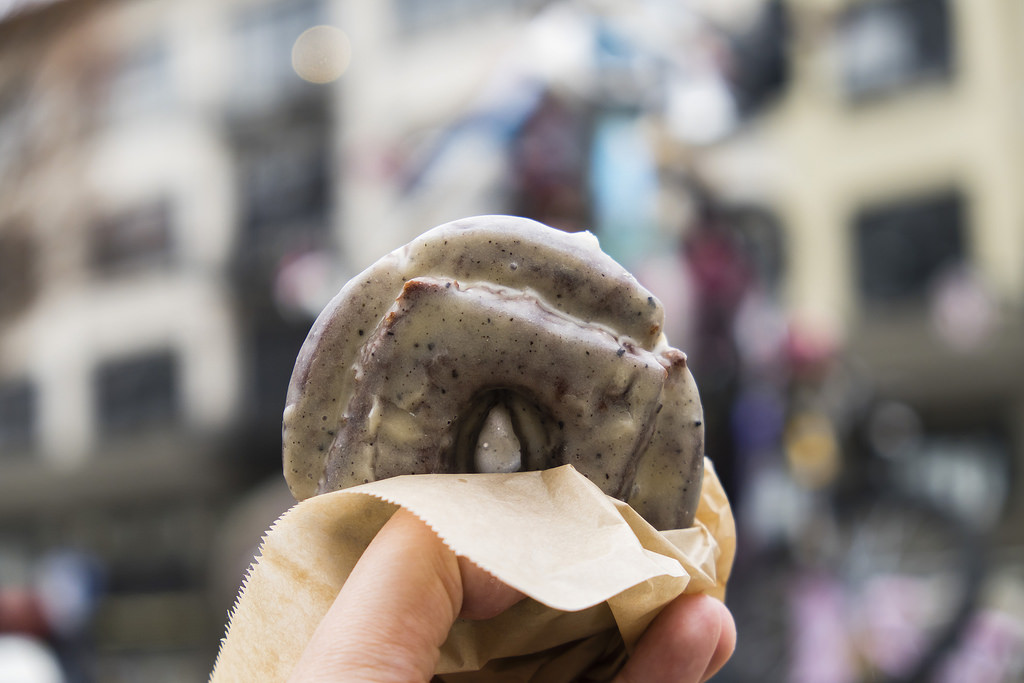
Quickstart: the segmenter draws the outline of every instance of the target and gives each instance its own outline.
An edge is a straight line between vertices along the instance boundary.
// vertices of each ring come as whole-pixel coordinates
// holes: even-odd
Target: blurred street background
[[[1024,1],[1008,0],[0,0],[0,679],[52,682],[197,681],[206,679],[237,588],[267,526],[292,503],[280,471],[280,414],[295,354],[316,314],[345,281],[385,253],[438,223],[479,213],[517,213],[569,231],[588,229],[665,304],[670,342],[687,351],[705,406],[708,450],[734,503],[741,544],[728,600],[739,623],[739,649],[717,680],[729,683],[1024,682],[1024,108]]]

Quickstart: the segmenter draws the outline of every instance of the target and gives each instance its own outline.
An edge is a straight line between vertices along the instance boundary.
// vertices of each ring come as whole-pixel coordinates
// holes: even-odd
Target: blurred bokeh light
[[[340,28],[329,26],[315,26],[305,31],[296,39],[292,51],[292,65],[298,75],[303,79],[312,83],[323,84],[338,80],[347,68],[351,57],[350,53],[351,47],[347,36]]]

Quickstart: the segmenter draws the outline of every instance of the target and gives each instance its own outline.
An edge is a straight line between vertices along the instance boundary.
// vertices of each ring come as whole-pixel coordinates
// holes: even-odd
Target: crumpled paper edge
[[[457,621],[442,650],[438,673],[476,670],[495,660],[527,656],[599,636],[617,628],[628,651],[664,605],[682,593],[705,593],[723,600],[735,550],[735,526],[729,504],[709,460],[694,527],[658,533],[625,503],[608,497],[568,465],[541,473],[516,473],[508,475],[418,475],[380,481],[302,501],[283,515],[265,535],[261,550],[243,582],[210,680],[219,683],[237,680],[286,681],[310,637],[363,550],[399,505],[407,508],[430,525],[453,551],[466,557],[530,597],[492,620],[481,622]],[[587,598],[566,604],[553,589],[548,574],[525,568],[526,579],[479,549],[472,534],[460,533],[464,525],[440,518],[429,506],[433,486],[481,477],[517,478],[525,476],[555,478],[548,500],[558,502],[566,491],[585,491],[588,505],[617,517],[619,527],[627,528],[635,541],[624,541],[645,558],[640,580],[595,591],[585,590]],[[610,560],[622,553],[621,547],[608,550]],[[339,542],[350,552],[335,552]],[[580,502],[570,498],[570,508]],[[529,680],[512,677],[503,680]]]

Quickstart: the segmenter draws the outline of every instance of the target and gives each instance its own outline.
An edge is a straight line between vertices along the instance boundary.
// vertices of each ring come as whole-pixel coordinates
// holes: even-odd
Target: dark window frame
[[[281,254],[297,249],[320,245],[328,239],[328,225],[331,202],[331,161],[329,148],[318,134],[319,128],[313,125],[307,130],[299,128],[273,137],[263,138],[242,153],[239,166],[240,246],[243,252]]]
[[[26,451],[31,448],[37,435],[39,411],[38,387],[27,376],[0,380],[0,454],[5,455],[12,452]]]
[[[504,13],[526,12],[535,10],[544,4],[542,0],[506,0],[482,2],[475,0],[392,0],[395,20],[395,31],[400,38],[409,39],[434,34],[440,35],[455,26],[470,26],[473,22]]]
[[[306,82],[294,71],[291,60],[292,46],[303,31],[326,22],[328,18],[328,11],[324,0],[279,0],[244,6],[233,19],[232,34],[233,69],[232,106],[239,110],[271,108],[292,99],[300,99],[304,95],[319,92],[320,86]]]
[[[838,17],[836,41],[839,62],[838,66],[842,92],[852,103],[859,104],[889,97],[907,89],[929,84],[950,82],[954,79],[957,56],[954,9],[950,0],[880,0],[851,5]],[[888,37],[907,40],[904,44],[891,46],[896,52],[890,54],[890,63],[878,63],[871,69],[858,64],[856,51],[867,53],[863,42],[871,29],[890,30],[898,34]],[[869,52],[875,57],[883,53],[876,44]],[[900,47],[909,50],[901,56],[898,52]]]
[[[105,436],[136,434],[151,430],[167,428],[178,424],[182,418],[183,404],[180,358],[174,350],[168,347],[106,358],[94,367],[92,385],[96,420],[101,434]]]
[[[742,252],[749,262],[757,282],[769,292],[777,294],[787,276],[788,262],[788,236],[780,216],[768,206],[760,204],[736,204],[724,206],[722,213],[722,219],[731,229]]]
[[[6,226],[4,231],[0,233],[0,320],[14,316],[28,309],[40,287],[39,274],[39,249],[30,231],[17,226]]]
[[[173,63],[174,55],[166,37],[158,35],[147,40],[141,41],[123,53],[112,58],[104,71],[103,94],[103,113],[110,124],[120,124],[138,117],[159,114],[166,111],[175,103],[177,96]]]
[[[115,275],[151,268],[167,268],[173,265],[177,256],[176,233],[176,206],[168,196],[162,196],[153,200],[138,203],[128,208],[107,214],[93,222],[89,237],[89,260],[91,269],[102,275]]]
[[[31,102],[29,98],[29,88],[24,82],[16,80],[12,83],[8,82],[0,86],[0,178],[9,171],[15,172],[29,145],[31,122]]]
[[[925,305],[934,281],[949,269],[964,265],[969,261],[969,197],[960,188],[953,187],[864,205],[851,219],[858,292],[863,305],[871,309]]]

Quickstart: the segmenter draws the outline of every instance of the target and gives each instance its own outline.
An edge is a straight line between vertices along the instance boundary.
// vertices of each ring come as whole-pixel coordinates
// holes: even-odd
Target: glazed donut
[[[537,470],[571,464],[606,492],[626,502],[659,530],[691,525],[702,481],[703,433],[701,404],[683,352],[669,346],[662,333],[663,312],[660,303],[601,248],[591,233],[565,233],[526,219],[504,216],[482,216],[441,225],[386,256],[348,283],[318,317],[299,353],[289,386],[283,424],[285,477],[296,499],[400,474]]]

